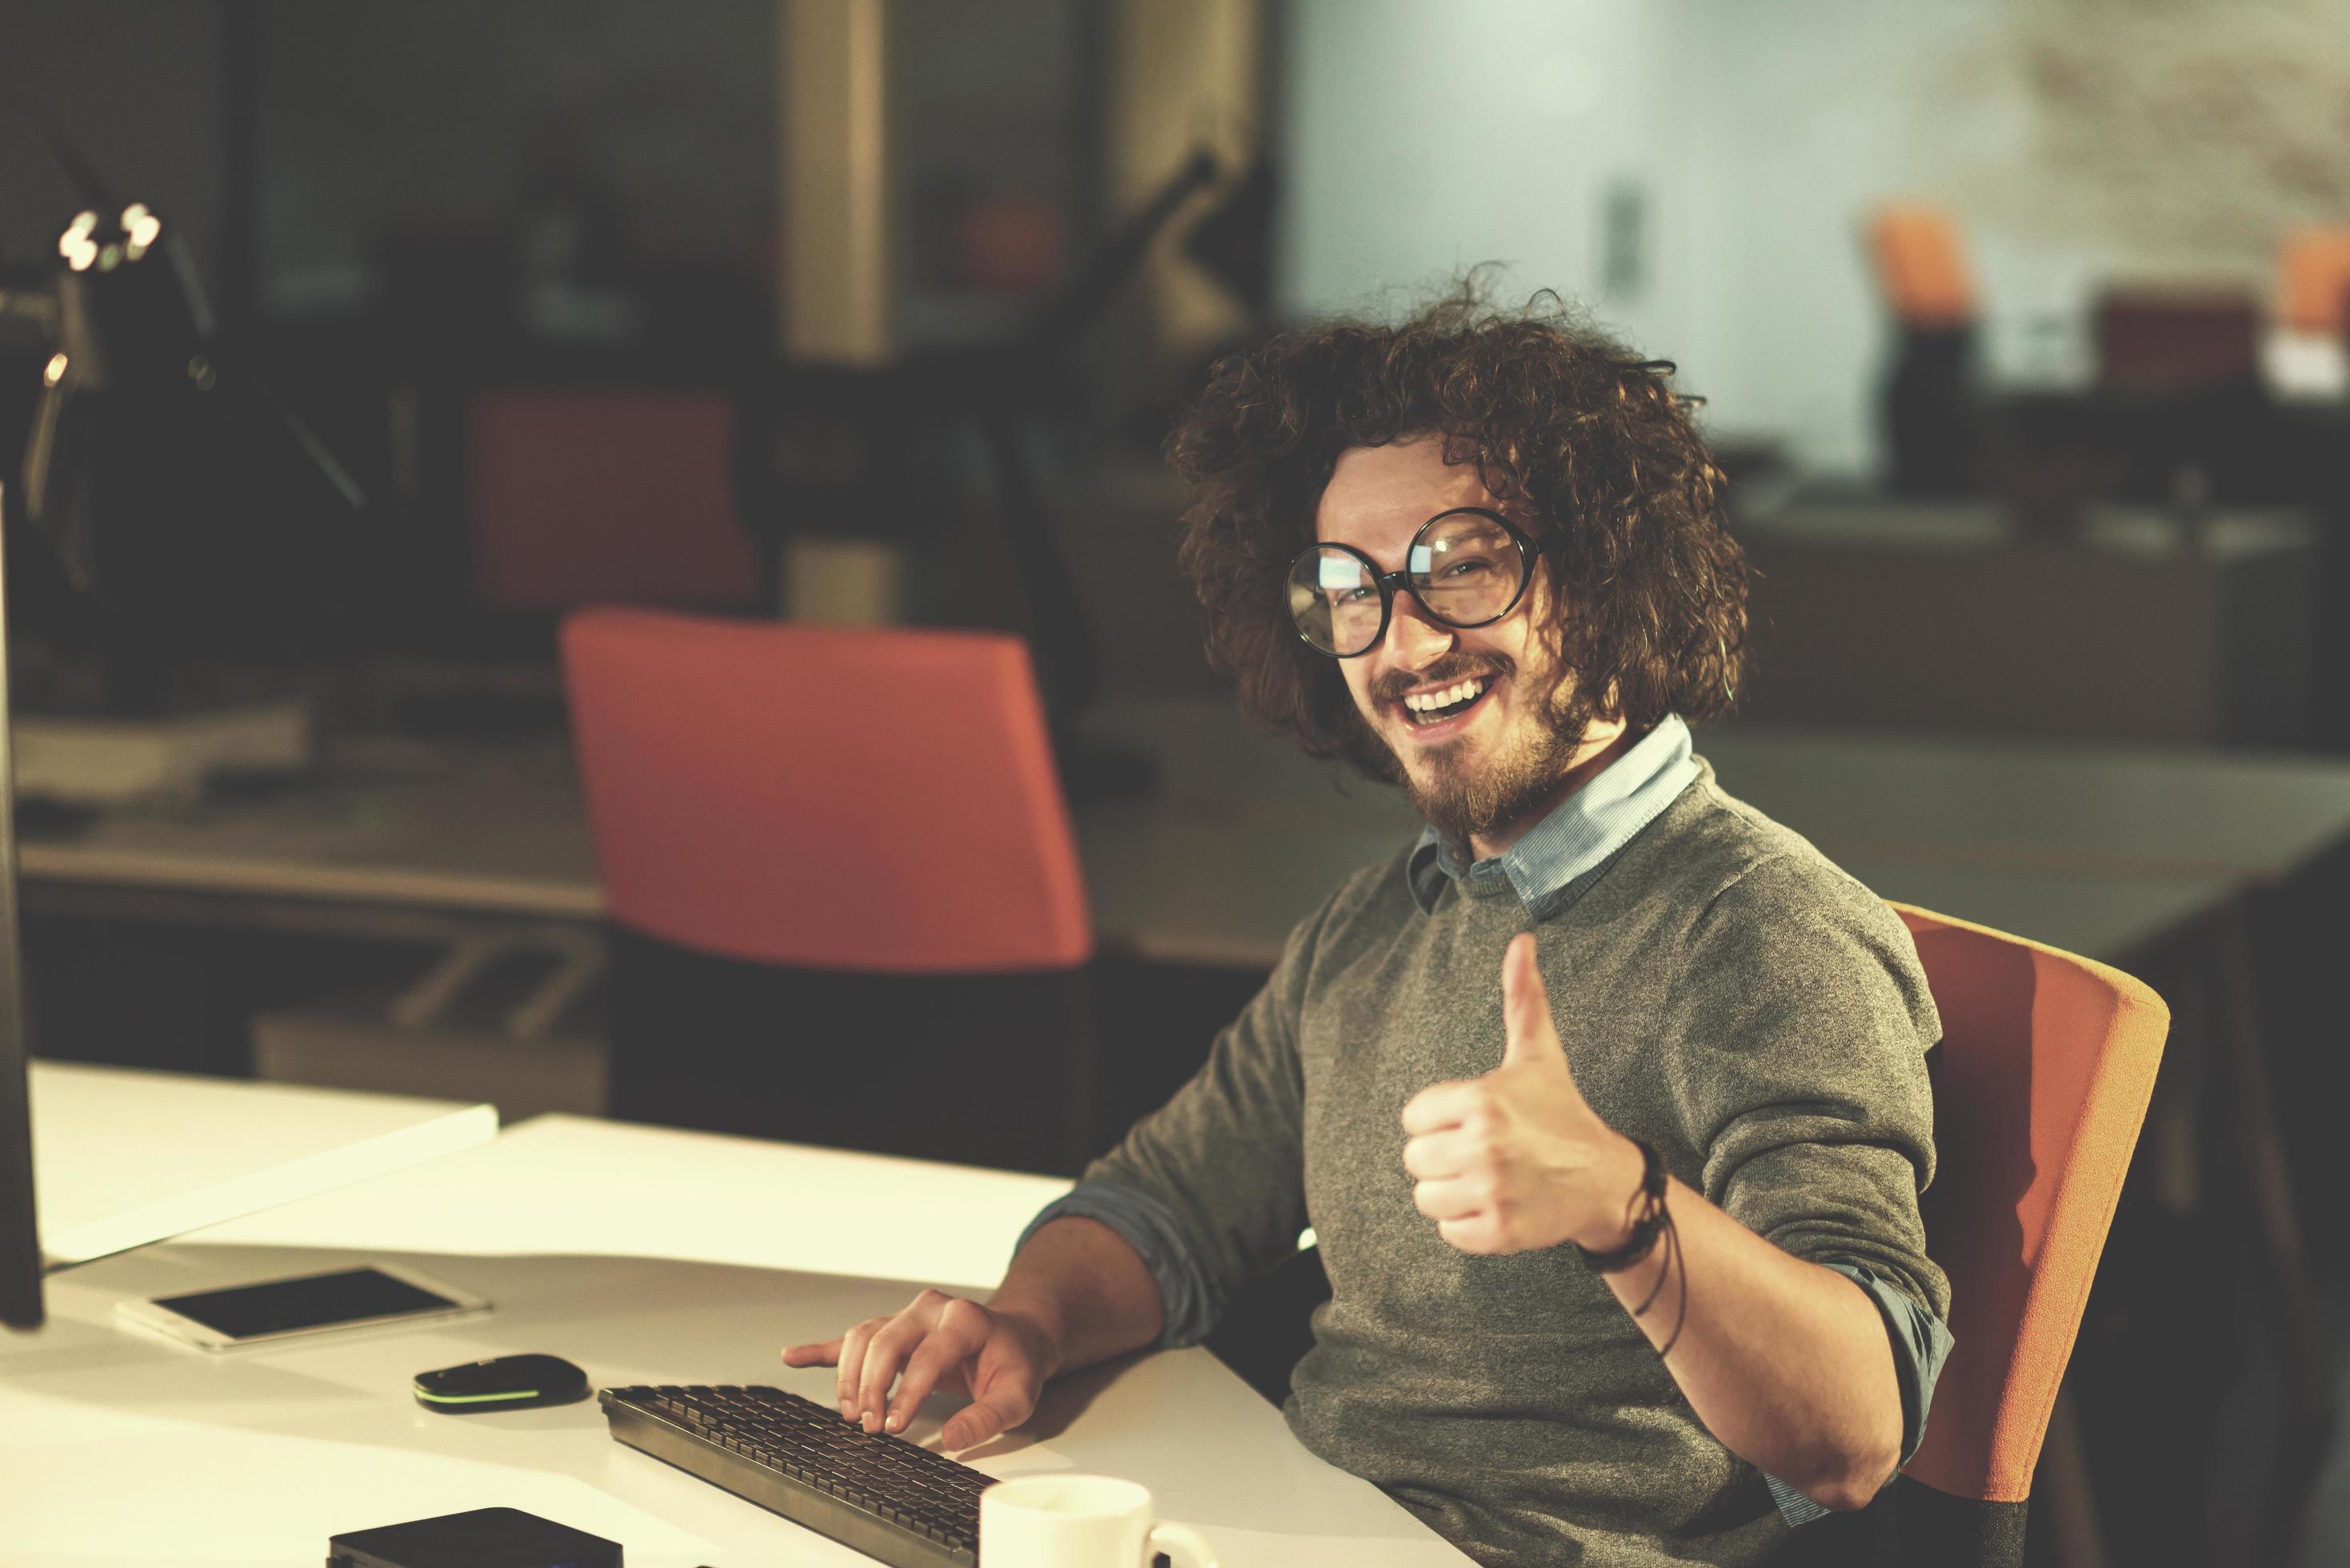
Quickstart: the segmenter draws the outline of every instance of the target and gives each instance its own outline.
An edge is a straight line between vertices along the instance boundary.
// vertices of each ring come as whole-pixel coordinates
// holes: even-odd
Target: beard
[[[1467,860],[1471,837],[1485,836],[1542,806],[1572,766],[1596,714],[1596,706],[1570,677],[1544,689],[1520,691],[1537,709],[1539,722],[1520,724],[1496,754],[1482,758],[1469,750],[1465,740],[1423,750],[1419,772],[1405,765],[1402,755],[1390,745],[1407,797],[1428,823]]]

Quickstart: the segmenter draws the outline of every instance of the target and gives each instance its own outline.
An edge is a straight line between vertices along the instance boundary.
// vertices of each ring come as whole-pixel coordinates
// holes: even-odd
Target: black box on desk
[[[514,1508],[488,1508],[332,1536],[327,1568],[622,1568],[621,1545]]]

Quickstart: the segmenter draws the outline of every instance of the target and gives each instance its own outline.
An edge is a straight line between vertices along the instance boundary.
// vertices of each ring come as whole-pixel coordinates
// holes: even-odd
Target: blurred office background
[[[36,1048],[51,1056],[498,1099],[503,1108],[696,1116],[630,1094],[660,1069],[623,1060],[556,649],[560,616],[587,603],[1005,630],[1029,639],[1087,857],[1100,944],[1085,977],[1097,1080],[1077,1138],[1099,1143],[1186,1075],[1269,964],[1266,946],[1153,870],[1176,845],[1238,859],[1222,896],[1297,913],[1398,828],[1394,803],[1224,732],[1172,542],[1180,499],[1157,456],[1170,415],[1218,352],[1323,312],[1399,312],[1474,268],[1500,304],[1549,287],[1678,370],[1730,475],[1735,527],[1759,569],[1750,689],[1723,737],[1955,776],[2020,779],[2009,820],[1876,837],[1761,801],[1836,851],[1985,902],[1946,911],[2087,947],[2154,982],[2177,1015],[2169,1064],[2073,1364],[2075,1469],[2040,1484],[2075,1506],[2033,1541],[2037,1562],[2336,1560],[2350,1550],[2350,1459],[2326,1445],[2350,1293],[2332,1083],[2350,781],[2350,0],[0,0],[0,476],[38,504],[7,544],[27,949]],[[2137,862],[2024,844],[2036,826],[2130,812],[2171,825]],[[2312,826],[2284,849],[2237,852],[2250,778],[2290,788]],[[100,257],[135,202],[191,269],[168,286]],[[1261,852],[1324,836],[1294,867]]]

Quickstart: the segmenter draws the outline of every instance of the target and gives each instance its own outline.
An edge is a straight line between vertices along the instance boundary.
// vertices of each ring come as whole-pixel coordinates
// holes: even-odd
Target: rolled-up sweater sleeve
[[[1076,1189],[1041,1212],[1021,1240],[1051,1219],[1078,1214],[1106,1223],[1136,1248],[1159,1286],[1165,1315],[1162,1346],[1195,1344],[1213,1328],[1238,1289],[1294,1254],[1305,1224],[1302,1144],[1303,1088],[1295,1030],[1322,911],[1294,929],[1271,978],[1232,1024],[1220,1033],[1202,1068],[1161,1107],[1137,1124],[1113,1150],[1088,1167]]]
[[[1018,1245],[1024,1247],[1038,1229],[1057,1219],[1089,1218],[1112,1229],[1141,1257],[1161,1295],[1163,1329],[1158,1345],[1168,1349],[1197,1343],[1214,1326],[1219,1297],[1207,1274],[1201,1251],[1191,1241],[1190,1231],[1169,1205],[1146,1189],[1113,1180],[1088,1179],[1039,1212],[1022,1233]]]
[[[1873,1300],[1885,1322],[1902,1387],[1905,1460],[1921,1438],[1934,1379],[1948,1351],[1949,1281],[1927,1254],[1918,1197],[1934,1172],[1932,1102],[1925,1053],[1939,1039],[1940,1023],[1907,928],[1873,893],[1825,863],[1780,857],[1759,861],[1722,888],[1693,921],[1668,1023],[1675,1091],[1692,1144],[1703,1153],[1702,1190],[1708,1199],[1788,1254],[1845,1272]]]

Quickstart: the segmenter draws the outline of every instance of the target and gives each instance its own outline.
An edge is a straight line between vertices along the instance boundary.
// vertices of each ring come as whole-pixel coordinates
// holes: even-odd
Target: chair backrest
[[[1075,969],[1091,955],[1092,935],[1080,865],[1028,653],[1018,639],[1000,634],[754,622],[607,607],[576,612],[563,627],[562,650],[588,821],[611,919],[666,942],[730,958],[806,969],[939,974]]]
[[[2006,1503],[2024,1500],[2151,1092],[2169,1021],[2167,1006],[2147,985],[2108,966],[1988,929],[1895,903],[1912,934],[1945,1030],[1932,1056],[1939,1174],[1922,1203],[1930,1254],[1951,1278],[1954,1348],[1939,1379],[1923,1444],[1905,1471],[1909,1478],[1951,1496]]]
[[[2112,390],[2173,392],[2251,387],[2260,372],[2261,313],[2253,295],[2230,289],[2116,286],[2105,290],[2098,302],[2095,317],[2101,385]]]
[[[2350,332],[2350,225],[2310,225],[2288,232],[2280,244],[2280,288],[2276,314],[2281,322],[2291,328],[2340,341]]]
[[[1898,319],[1906,326],[1921,328],[1950,327],[1972,322],[1977,315],[1975,293],[1958,228],[1948,213],[1938,208],[1912,203],[1888,203],[1876,210],[1869,223],[1868,237],[1881,289]]]
[[[466,409],[467,478],[475,592],[499,608],[546,611],[594,603],[746,608],[758,598],[761,576],[756,547],[737,521],[733,480],[734,407],[723,394],[699,391],[541,389],[477,393]]]

